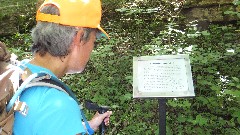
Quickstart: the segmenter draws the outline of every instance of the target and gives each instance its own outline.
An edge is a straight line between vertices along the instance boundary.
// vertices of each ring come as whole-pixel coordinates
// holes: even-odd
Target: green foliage
[[[11,35],[18,32],[20,33],[24,33],[29,32],[35,23],[35,17],[34,17],[36,9],[36,1],[38,0],[10,0],[12,1],[6,0],[0,0],[0,24],[1,29],[0,30],[0,34],[5,35]]]
[[[179,30],[179,25],[170,23],[166,25],[166,27],[157,37],[153,39],[151,43],[142,48],[147,49],[157,55],[168,54],[178,54],[185,53],[190,55],[195,88],[196,98],[192,99],[177,99],[169,100],[168,104],[170,108],[169,113],[168,122],[171,126],[174,134],[230,134],[239,134],[239,111],[240,104],[239,103],[239,71],[240,73],[239,62],[240,58],[239,51],[239,33],[234,32],[238,27],[231,25],[223,26],[215,25],[211,25],[208,30],[202,31],[198,31],[196,25],[193,23],[188,24],[184,30]],[[235,88],[231,88],[232,85]]]
[[[236,15],[239,19],[240,17],[240,12],[239,11],[235,11],[227,10],[229,11],[225,11],[224,14],[231,15],[235,16]],[[240,5],[240,1],[238,0],[234,0],[233,3],[235,5],[239,7]]]
[[[31,37],[29,33],[24,34],[16,33],[15,35],[8,37],[4,37],[0,38],[0,41],[5,43],[7,46],[10,52],[13,53],[18,56],[18,59],[21,60],[24,58],[29,58],[31,57],[30,48],[32,42],[31,41]]]
[[[183,18],[179,13],[181,7],[176,1],[160,0],[155,1],[145,0],[136,0],[132,1],[128,0],[103,0],[104,14],[102,22],[104,28],[110,33],[111,40],[103,39],[99,42],[99,46],[93,51],[92,56],[83,74],[71,75],[67,75],[62,79],[74,90],[79,100],[83,103],[87,98],[102,105],[106,105],[111,106],[113,113],[110,126],[107,130],[107,134],[121,135],[130,134],[148,134],[146,135],[158,134],[158,103],[156,99],[132,99],[132,56],[151,55],[180,54],[190,54],[192,70],[196,98],[181,99],[181,98],[168,99],[167,106],[167,135],[180,134],[188,135],[195,134],[240,134],[240,83],[239,79],[240,67],[240,42],[239,23],[222,25],[216,24],[210,25],[208,29],[200,31],[197,24],[197,20],[189,23],[182,23]],[[5,42],[11,49],[12,52],[17,53],[20,59],[30,56],[30,52],[31,38],[28,32],[31,28],[26,26],[26,33],[17,33],[9,37],[2,37],[0,40]],[[84,109],[89,119],[94,113]],[[22,19],[23,24],[29,21]],[[226,15],[234,12],[226,11]],[[30,17],[33,13],[29,11]]]

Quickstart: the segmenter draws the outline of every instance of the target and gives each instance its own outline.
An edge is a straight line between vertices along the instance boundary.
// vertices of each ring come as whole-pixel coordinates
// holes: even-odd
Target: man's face
[[[89,39],[86,41],[81,41],[77,43],[76,48],[75,48],[72,50],[73,56],[71,60],[69,62],[69,68],[67,73],[81,73],[84,69],[86,65],[89,60],[91,53],[94,47],[94,43],[96,40],[96,31],[92,31],[89,35]]]

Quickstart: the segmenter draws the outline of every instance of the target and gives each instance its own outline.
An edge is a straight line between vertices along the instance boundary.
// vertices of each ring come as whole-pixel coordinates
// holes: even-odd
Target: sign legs
[[[159,103],[159,135],[166,135],[166,98],[160,98],[158,99]]]

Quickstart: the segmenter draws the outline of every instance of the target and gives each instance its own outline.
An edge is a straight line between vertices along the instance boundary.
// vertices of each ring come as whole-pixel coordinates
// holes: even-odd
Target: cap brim
[[[100,26],[99,24],[97,28],[98,29],[102,32],[98,35],[98,38],[104,37],[110,39],[108,34],[100,27]]]

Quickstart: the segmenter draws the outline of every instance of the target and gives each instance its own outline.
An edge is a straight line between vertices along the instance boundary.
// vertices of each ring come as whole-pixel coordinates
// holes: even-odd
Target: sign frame
[[[169,55],[151,56],[147,56],[133,57],[133,98],[146,98],[167,97],[171,98],[178,97],[194,97],[195,95],[192,77],[189,55],[185,54],[180,54],[178,55]],[[147,82],[145,81],[147,80],[140,80],[143,78],[142,71],[146,69],[145,67],[146,67],[151,70],[152,66],[148,66],[151,64],[162,64],[163,60],[165,62],[169,62],[168,68],[175,68],[171,67],[171,63],[173,63],[175,67],[179,66],[179,70],[173,71],[171,79],[168,78],[168,80],[175,82],[180,80],[187,83],[186,85],[184,82],[184,85],[182,89],[178,88],[175,90],[169,86],[164,89],[166,90],[160,88],[158,92],[158,87],[153,89],[146,90],[145,87],[141,81]],[[162,74],[158,74],[158,76],[162,77],[162,85],[167,85],[170,83],[164,82],[164,77],[160,75]],[[159,65],[153,65],[154,69],[161,69]],[[179,77],[175,76],[179,74],[184,75],[183,79]],[[158,85],[159,85],[159,80],[158,83],[153,83],[153,85]],[[149,74],[155,78],[154,73]],[[165,65],[162,66],[162,70],[163,69],[165,69]],[[174,79],[176,78],[180,79],[178,80]],[[167,88],[171,88],[168,91]],[[147,86],[150,87],[152,86]]]

